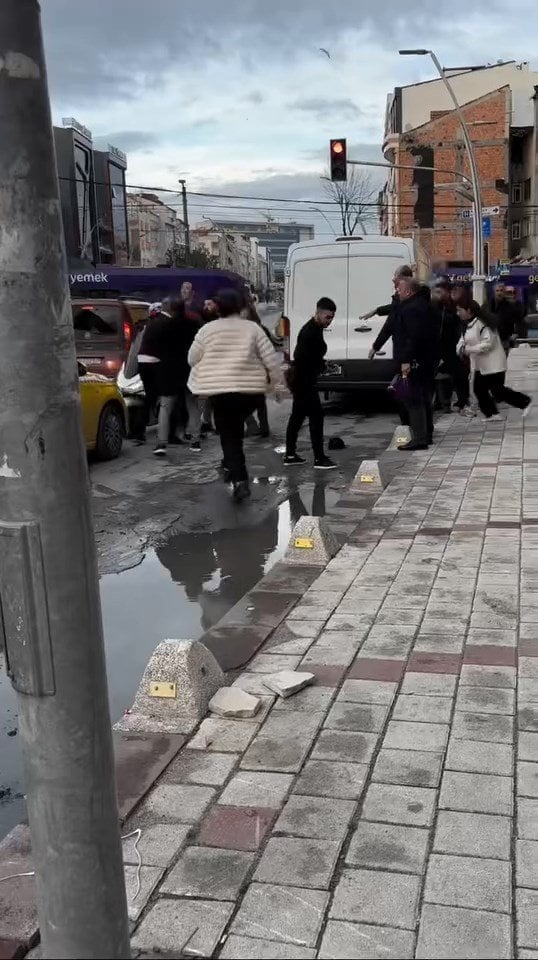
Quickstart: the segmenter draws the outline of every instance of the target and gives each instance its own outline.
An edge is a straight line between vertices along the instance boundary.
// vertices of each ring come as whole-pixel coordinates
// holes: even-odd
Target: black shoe
[[[173,446],[178,445],[183,445],[183,440],[175,435],[168,438],[168,444]]]
[[[204,436],[215,432],[213,425],[209,423],[202,423],[201,426],[201,435]]]
[[[190,445],[190,450],[196,452],[201,452],[201,442],[198,440],[193,440]]]
[[[167,452],[167,446],[166,444],[158,443],[153,452],[155,456],[165,456]]]
[[[314,460],[314,468],[316,469],[329,470],[337,468],[337,464],[328,457],[324,457],[319,459]]]
[[[298,465],[303,465],[307,462],[305,458],[302,457],[297,454],[287,454],[284,458],[283,462],[285,466]]]
[[[239,503],[251,496],[251,492],[247,481],[240,481],[233,484],[233,499]]]
[[[409,442],[398,446],[398,450],[403,451],[412,452],[410,451],[428,450],[428,444],[424,444],[416,443],[413,441]]]

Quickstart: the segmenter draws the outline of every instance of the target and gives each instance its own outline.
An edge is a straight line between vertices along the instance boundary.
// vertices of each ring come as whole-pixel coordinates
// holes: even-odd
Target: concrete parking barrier
[[[154,651],[148,663],[137,692],[132,710],[125,713],[114,729],[126,732],[149,732],[188,733],[192,731],[208,709],[209,702],[218,689],[225,685],[224,675],[212,653],[200,641],[167,639],[161,642]]]
[[[376,494],[382,492],[384,487],[378,460],[363,460],[350,486],[351,491],[357,493]]]
[[[409,442],[411,439],[410,427],[406,425],[401,425],[395,428],[393,437],[388,449],[391,450],[397,449],[402,444]]]
[[[287,551],[284,558],[285,562],[316,566],[325,566],[337,552],[340,544],[324,518],[305,516],[299,519],[292,531]]]

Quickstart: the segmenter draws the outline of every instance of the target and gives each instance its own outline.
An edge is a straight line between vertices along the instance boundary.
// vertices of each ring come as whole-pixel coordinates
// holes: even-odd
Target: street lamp
[[[475,278],[473,282],[473,296],[479,303],[483,302],[485,295],[483,235],[482,207],[479,176],[474,151],[467,124],[463,115],[461,107],[451,84],[442,65],[433,51],[419,48],[399,50],[399,54],[405,56],[430,56],[448,92],[461,125],[464,142],[468,153],[474,197],[473,210],[474,233],[473,252],[473,263]]]
[[[335,237],[337,235],[335,230],[331,223],[325,214],[320,208],[314,206],[309,209],[313,212],[316,212],[321,215],[328,225],[332,232]]]

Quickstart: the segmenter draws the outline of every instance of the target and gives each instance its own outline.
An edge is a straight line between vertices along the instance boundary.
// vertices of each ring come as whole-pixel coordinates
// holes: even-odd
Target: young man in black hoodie
[[[327,328],[333,320],[336,310],[336,304],[328,297],[323,297],[317,302],[315,315],[300,329],[295,349],[293,365],[290,369],[290,387],[293,397],[292,411],[288,424],[286,436],[286,453],[283,464],[287,466],[305,464],[306,460],[297,454],[296,448],[299,430],[307,417],[309,421],[310,434],[314,457],[314,468],[326,470],[336,468],[336,464],[325,455],[323,431],[323,412],[317,382],[319,376],[325,368],[325,355],[328,349],[323,336],[323,330]]]

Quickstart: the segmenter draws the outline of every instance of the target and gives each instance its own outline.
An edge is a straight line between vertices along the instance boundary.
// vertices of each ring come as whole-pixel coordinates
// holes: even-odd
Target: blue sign
[[[489,239],[491,236],[491,218],[488,216],[482,218],[482,231],[484,239]]]

